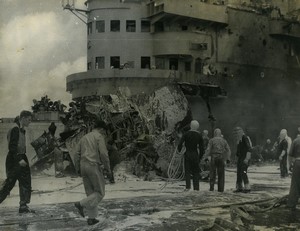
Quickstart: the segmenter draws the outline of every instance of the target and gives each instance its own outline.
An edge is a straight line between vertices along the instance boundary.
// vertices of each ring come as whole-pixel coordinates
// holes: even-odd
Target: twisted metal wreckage
[[[76,145],[81,137],[91,130],[92,124],[95,119],[102,119],[109,125],[109,129],[107,139],[109,153],[118,153],[110,156],[114,164],[124,160],[129,160],[133,161],[131,172],[138,176],[144,176],[146,180],[152,180],[153,174],[168,178],[182,178],[182,171],[180,157],[175,161],[171,161],[176,149],[176,143],[179,137],[178,135],[189,123],[192,119],[192,113],[189,107],[186,95],[200,96],[207,104],[209,121],[214,122],[215,118],[212,114],[209,104],[209,98],[221,95],[226,95],[225,91],[216,85],[202,84],[177,83],[165,86],[148,95],[142,94],[129,97],[126,96],[126,89],[120,90],[118,95],[113,95],[86,97],[71,103],[69,111],[62,116],[61,120],[65,127],[64,132],[60,133],[60,138],[56,139],[53,133],[45,131],[39,138],[31,143],[37,154],[34,161],[33,167],[33,171],[40,171],[51,166],[54,162],[57,176],[65,172],[74,173],[74,154]],[[70,164],[67,169],[64,169],[63,160],[68,160]]]

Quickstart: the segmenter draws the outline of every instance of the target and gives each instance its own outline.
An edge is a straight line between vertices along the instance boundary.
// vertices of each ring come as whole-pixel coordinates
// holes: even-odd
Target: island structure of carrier
[[[300,30],[299,17],[300,2],[295,0],[286,1],[282,0],[229,0],[225,1],[205,0],[86,0],[86,9],[77,9],[72,1],[63,2],[64,8],[80,16],[84,15],[87,31],[87,71],[73,74],[67,76],[67,91],[71,93],[74,100],[90,96],[115,94],[121,90],[129,95],[148,93],[171,82],[177,82],[187,94],[205,94],[205,88],[211,90],[215,85],[227,90],[207,95],[217,118],[216,126],[221,125],[229,136],[233,126],[238,124],[246,128],[253,140],[265,138],[266,134],[276,133],[283,127],[291,131],[298,125],[300,112],[299,106],[300,63],[299,59],[300,49]],[[191,107],[196,112],[206,108],[206,102],[191,97]],[[208,118],[199,117],[200,126],[205,127]]]

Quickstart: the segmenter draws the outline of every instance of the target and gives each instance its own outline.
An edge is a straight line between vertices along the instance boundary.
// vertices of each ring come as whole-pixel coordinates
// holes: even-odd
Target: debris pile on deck
[[[167,170],[170,160],[175,149],[175,142],[178,138],[176,133],[190,122],[191,116],[187,100],[179,87],[175,85],[172,85],[163,87],[148,95],[144,94],[128,97],[126,90],[120,91],[118,95],[96,96],[83,98],[69,104],[70,109],[60,118],[65,127],[64,131],[60,134],[60,138],[56,139],[50,133],[50,131],[43,134],[31,144],[35,149],[37,154],[35,163],[32,168],[37,171],[41,171],[46,168],[55,163],[56,174],[61,173],[65,171],[64,162],[68,161],[69,170],[75,167],[73,164],[76,145],[82,136],[91,130],[92,124],[95,119],[99,119],[103,120],[108,124],[109,128],[107,135],[107,143],[111,146],[115,146],[119,156],[118,162],[126,160],[133,162],[131,172],[140,177],[144,177],[145,180],[151,180],[156,175],[167,177]]]
[[[275,223],[278,225],[276,230],[295,230],[299,227],[297,223],[299,222],[299,218],[297,218],[297,212],[292,213],[288,211],[286,207],[288,198],[288,195],[281,197],[277,198],[277,197],[256,201],[246,202],[230,206],[229,209],[230,215],[230,219],[225,219],[221,217],[216,217],[213,222],[205,227],[201,227],[195,230],[198,231],[202,230],[211,231],[218,231],[227,230],[238,231],[261,230],[257,227],[264,227],[269,231],[268,227],[273,229]],[[284,225],[288,223],[288,219],[295,224]]]

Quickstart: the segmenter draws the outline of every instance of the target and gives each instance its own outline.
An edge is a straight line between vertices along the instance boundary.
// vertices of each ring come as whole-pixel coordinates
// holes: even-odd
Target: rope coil
[[[183,180],[185,176],[184,159],[184,154],[186,150],[184,146],[180,152],[179,152],[177,148],[177,146],[175,150],[174,150],[172,158],[168,167],[167,174],[168,177],[166,183],[160,188],[163,189],[167,186],[167,184],[170,182],[174,182]]]

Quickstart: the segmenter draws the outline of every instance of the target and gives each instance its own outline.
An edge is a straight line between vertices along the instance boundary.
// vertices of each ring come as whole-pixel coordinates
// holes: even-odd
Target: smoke
[[[28,78],[21,79],[15,78],[15,81],[5,79],[1,81],[0,92],[1,101],[0,102],[0,115],[4,115],[7,117],[13,117],[19,114],[20,110],[26,109],[29,110],[31,109],[33,99],[37,99],[40,100],[41,96],[48,95],[49,98],[53,100],[60,100],[66,104],[71,101],[71,95],[66,92],[66,81],[65,77],[70,74],[76,72],[82,71],[84,69],[86,61],[86,57],[82,57],[72,62],[65,62],[61,63],[53,69],[49,71],[43,71],[34,73]]]
[[[68,13],[61,10],[61,12],[43,12],[16,16],[7,22],[2,24],[0,30],[0,113],[0,117],[14,117],[23,109],[31,110],[33,99],[39,99],[46,94],[53,100],[60,100],[66,104],[71,100],[71,95],[66,92],[66,76],[73,73],[86,70],[86,59],[84,55],[86,52],[86,26]]]

